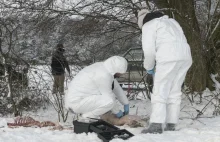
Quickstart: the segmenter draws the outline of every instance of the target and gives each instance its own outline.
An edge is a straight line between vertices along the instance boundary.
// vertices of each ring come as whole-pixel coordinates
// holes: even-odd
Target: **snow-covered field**
[[[143,127],[131,128],[125,125],[120,127],[121,128],[126,129],[135,135],[135,136],[126,141],[131,142],[220,142],[220,116],[213,117],[212,115],[214,107],[211,103],[206,107],[205,107],[208,102],[204,99],[202,103],[197,102],[198,98],[195,98],[195,103],[191,104],[185,95],[183,95],[183,99],[181,107],[180,121],[177,127],[177,131],[171,132],[172,131],[167,131],[162,134],[142,134],[140,133]],[[84,134],[76,134],[71,130],[65,130],[61,131],[57,130],[53,131],[48,127],[43,128],[29,127],[21,127],[12,129],[7,127],[7,122],[13,122],[13,118],[9,116],[0,118],[0,142],[102,142],[95,133]],[[58,122],[57,113],[52,106],[47,106],[47,109],[41,109],[36,112],[26,112],[22,114],[25,116],[30,116],[39,121],[49,120],[54,122]],[[130,114],[134,115],[136,114],[143,117],[146,117],[150,115],[150,100],[132,100],[130,103]],[[41,74],[37,80],[42,87],[51,87],[51,79],[48,72]],[[66,123],[59,123],[65,127],[72,127],[72,120],[73,116],[69,115]],[[204,110],[204,114],[200,116],[202,118],[194,119],[198,113],[198,110]],[[115,139],[110,142],[123,142],[124,140],[119,139]],[[203,96],[209,96],[212,92],[205,91]],[[40,83],[43,78],[45,84]],[[41,71],[45,69],[45,67],[41,67]],[[37,74],[32,72],[33,76]]]
[[[196,120],[193,120],[192,117],[186,115],[184,111],[188,111],[191,115],[196,113],[190,107],[181,112],[181,118],[179,123],[177,127],[177,131],[171,132],[165,132],[162,134],[142,134],[140,133],[143,127],[135,128],[129,128],[128,126],[124,126],[120,127],[126,129],[135,135],[135,136],[126,141],[131,142],[220,142],[220,116],[211,118],[200,118]],[[76,134],[71,130],[62,130],[64,131],[54,130],[56,131],[49,130],[49,127],[43,128],[38,128],[22,127],[11,129],[13,128],[7,128],[6,122],[11,122],[14,120],[11,118],[0,118],[0,142],[62,142],[102,142],[95,133],[89,133],[87,136],[85,133],[81,134]],[[150,101],[143,101],[139,100],[137,101],[131,101],[131,114],[135,114],[138,106],[138,115],[149,115],[150,109]],[[43,121],[44,120],[54,120],[52,121],[57,122],[56,113],[53,109],[49,107],[48,109],[44,110],[43,109],[38,112],[34,114],[34,113],[29,112],[29,116],[31,116],[37,120]],[[72,118],[70,115],[67,123],[60,123],[66,127],[71,126],[72,122]],[[210,111],[207,110],[207,115],[203,117],[210,117],[211,113],[211,109]],[[111,142],[121,142],[124,140],[115,139]],[[187,103],[186,99],[183,104],[189,106],[191,105]],[[196,109],[205,105],[203,105],[199,106],[194,106]],[[208,116],[208,111],[210,114]]]

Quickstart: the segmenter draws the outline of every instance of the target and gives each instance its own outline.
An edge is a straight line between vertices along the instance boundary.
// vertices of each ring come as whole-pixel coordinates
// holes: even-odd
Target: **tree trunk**
[[[11,93],[12,95],[12,90],[11,81],[8,69],[6,59],[3,55],[3,61],[4,69],[4,73],[6,84],[7,82],[8,93],[7,97],[9,98],[12,97]]]

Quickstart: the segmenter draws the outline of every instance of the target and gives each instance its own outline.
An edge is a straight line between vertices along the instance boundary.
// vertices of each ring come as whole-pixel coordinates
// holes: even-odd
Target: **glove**
[[[121,118],[123,116],[123,112],[120,110],[116,115],[117,118]]]
[[[147,70],[147,74],[154,75],[155,74],[154,69],[154,68],[151,70]]]
[[[129,113],[129,104],[125,105],[124,106],[124,115],[128,115]]]

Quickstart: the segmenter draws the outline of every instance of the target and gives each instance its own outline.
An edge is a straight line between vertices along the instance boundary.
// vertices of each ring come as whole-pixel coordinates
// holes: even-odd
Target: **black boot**
[[[172,123],[167,123],[165,128],[164,131],[175,131],[175,128],[176,124]]]
[[[149,128],[142,130],[141,134],[142,133],[147,133],[160,134],[163,132],[162,127],[162,123],[151,123],[149,127]]]

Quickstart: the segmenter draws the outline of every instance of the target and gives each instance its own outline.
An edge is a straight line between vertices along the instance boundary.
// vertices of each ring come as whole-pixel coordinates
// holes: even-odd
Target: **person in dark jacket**
[[[64,83],[65,77],[64,73],[65,75],[65,70],[66,68],[68,72],[70,75],[70,69],[67,61],[63,54],[65,50],[63,44],[57,44],[56,49],[57,50],[53,53],[52,58],[51,69],[52,67],[52,74],[54,78],[53,91],[53,93],[58,93],[58,92],[62,95],[64,95]]]

